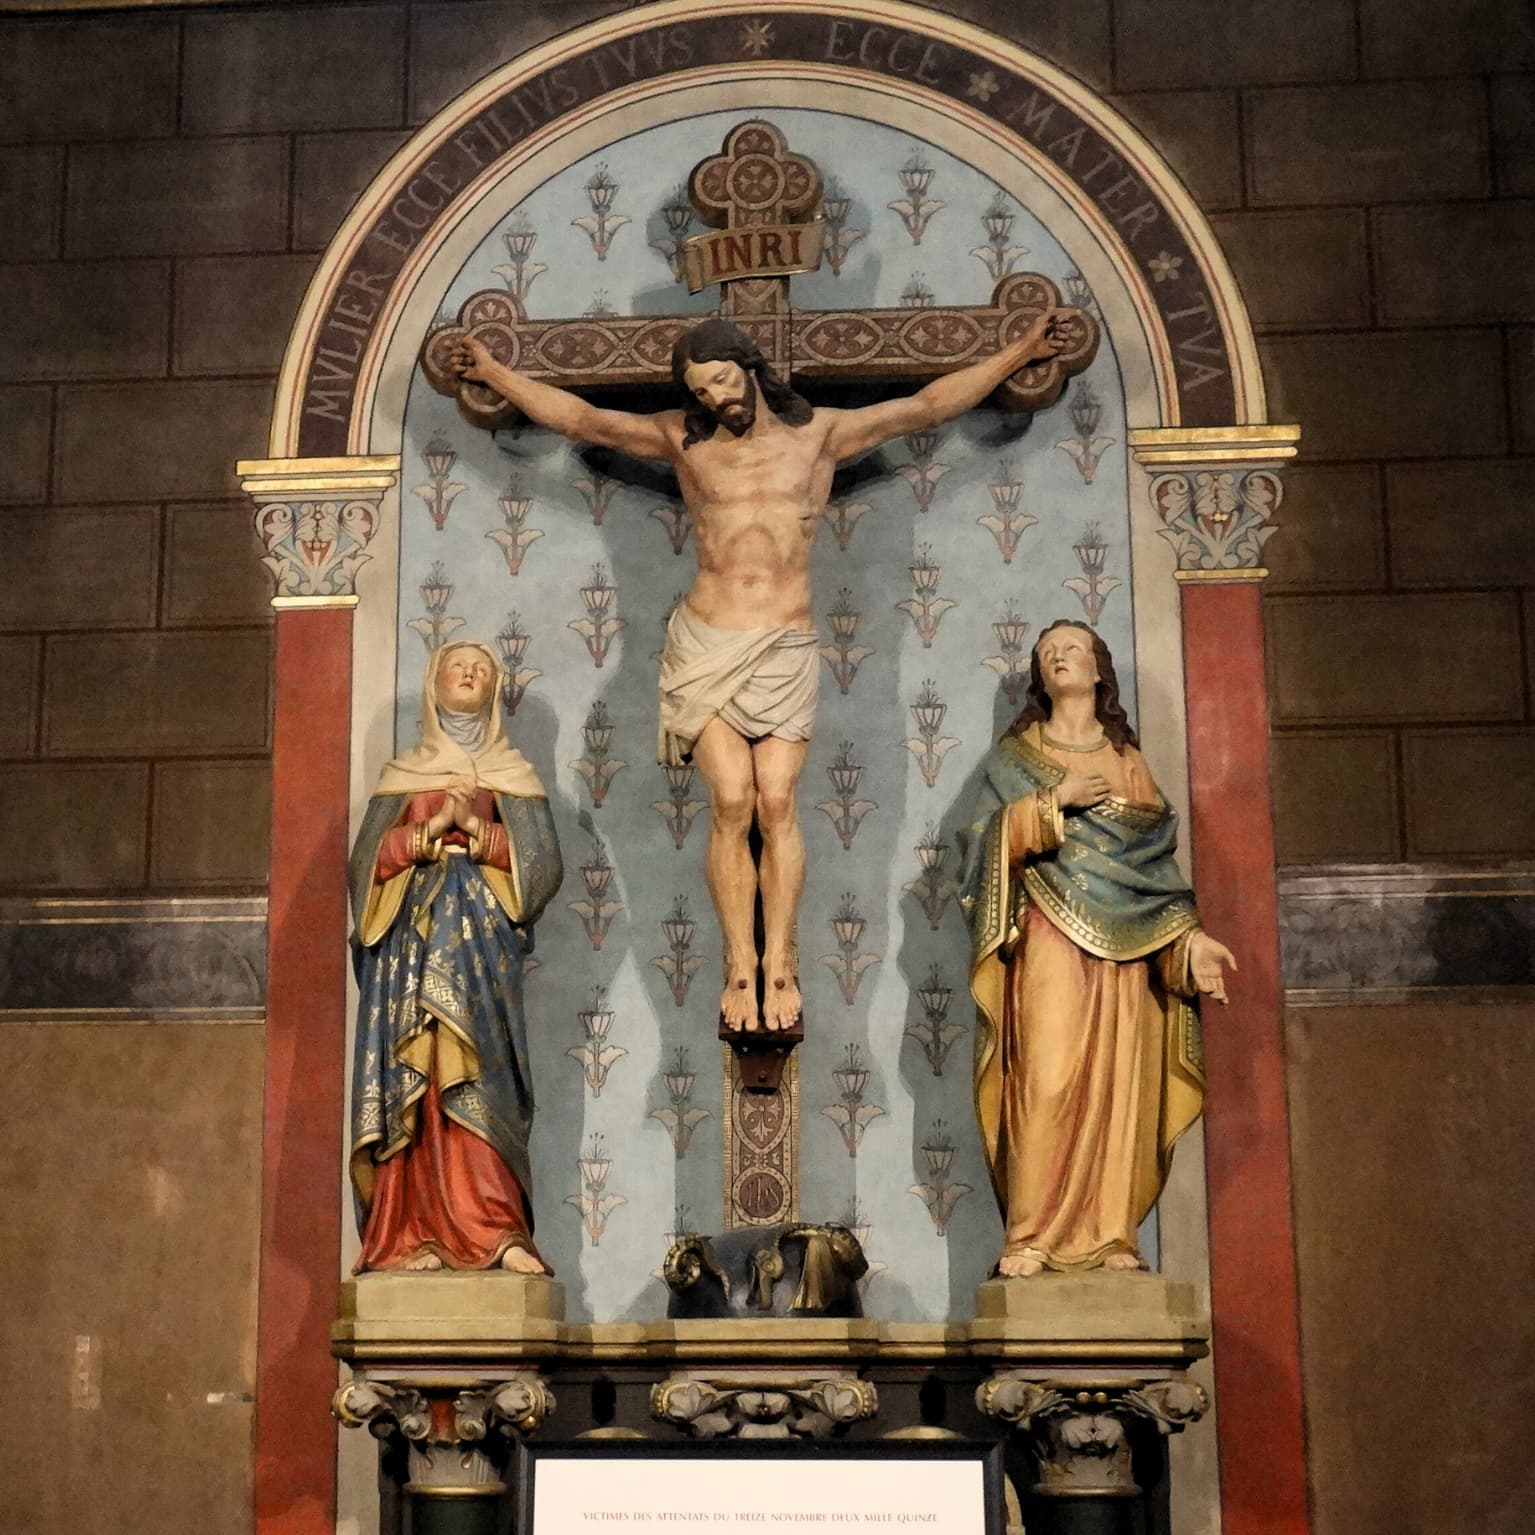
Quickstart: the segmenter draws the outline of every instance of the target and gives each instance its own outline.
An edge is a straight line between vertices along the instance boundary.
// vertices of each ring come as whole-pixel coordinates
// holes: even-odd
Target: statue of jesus
[[[1019,369],[1061,351],[1054,311],[1046,310],[1018,339],[995,354],[935,380],[912,395],[852,410],[813,407],[780,378],[741,329],[720,318],[705,320],[678,337],[671,360],[674,380],[688,398],[684,409],[638,414],[599,408],[565,390],[528,378],[500,364],[473,335],[459,341],[450,358],[460,376],[490,386],[530,419],[565,436],[672,466],[692,521],[697,553],[697,577],[669,621],[660,677],[660,757],[666,763],[695,762],[704,778],[712,810],[705,873],[724,939],[725,977],[720,1018],[733,1031],[789,1029],[802,1017],[794,932],[806,863],[795,798],[814,718],[820,652],[811,612],[810,555],[836,468],[893,439],[947,422],[978,405]],[[753,919],[760,887],[765,942],[759,959]],[[760,868],[753,860],[748,837],[754,820],[761,836]]]

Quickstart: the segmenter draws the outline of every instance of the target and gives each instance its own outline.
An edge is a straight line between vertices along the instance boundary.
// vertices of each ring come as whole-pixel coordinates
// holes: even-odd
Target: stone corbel
[[[1151,1422],[1161,1436],[1178,1432],[1204,1415],[1209,1402],[1201,1386],[1185,1378],[1135,1382],[1064,1382],[1033,1378],[1014,1372],[998,1372],[977,1388],[976,1403],[982,1413],[1006,1424],[1027,1437],[1036,1457],[1038,1479],[1031,1491],[1041,1497],[1135,1498],[1142,1494],[1132,1475],[1129,1425],[1137,1420]]]
[[[765,1372],[748,1377],[712,1378],[673,1376],[653,1386],[650,1416],[686,1430],[694,1439],[747,1438],[828,1438],[840,1433],[853,1423],[875,1417],[879,1401],[873,1383],[850,1375],[811,1376]]]
[[[1273,520],[1283,498],[1279,469],[1296,455],[1300,428],[1289,425],[1235,427],[1132,429],[1128,435],[1132,454],[1149,476],[1148,496],[1160,526],[1157,531],[1173,548],[1177,561],[1175,576],[1179,582],[1261,580],[1269,573],[1263,565],[1264,546],[1278,527]]]
[[[274,607],[355,606],[357,569],[370,558],[366,550],[380,524],[384,497],[397,484],[401,462],[396,454],[331,458],[241,461],[236,468],[254,504],[254,530],[265,552],[262,561],[275,579]]]
[[[338,1390],[333,1400],[333,1413],[345,1427],[366,1427],[375,1437],[386,1440],[397,1433],[407,1444],[409,1475],[406,1492],[420,1497],[471,1496],[494,1499],[506,1491],[500,1470],[502,1447],[493,1436],[510,1438],[535,1434],[555,1407],[554,1397],[543,1377],[530,1374],[455,1390],[378,1382],[360,1376]]]

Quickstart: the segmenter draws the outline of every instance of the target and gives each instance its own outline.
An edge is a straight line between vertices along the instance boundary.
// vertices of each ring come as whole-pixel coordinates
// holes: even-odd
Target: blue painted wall
[[[1135,699],[1122,383],[1109,344],[1057,405],[1029,422],[980,411],[942,430],[925,456],[900,439],[864,461],[822,530],[814,558],[815,603],[827,647],[818,724],[800,794],[811,867],[799,925],[808,1037],[802,1052],[802,1215],[858,1225],[876,1270],[865,1295],[870,1312],[907,1320],[965,1314],[1001,1240],[969,1103],[973,1016],[965,986],[967,934],[942,877],[955,869],[953,837],[974,767],[1015,709],[1000,685],[1011,636],[1023,667],[1037,631],[1057,616],[1084,617],[1085,562],[1101,558],[1101,617],[1133,715]],[[411,387],[405,427],[397,743],[414,740],[427,643],[522,632],[524,688],[507,733],[537,766],[554,800],[569,876],[540,929],[528,996],[539,1112],[533,1148],[539,1241],[567,1285],[571,1316],[613,1319],[659,1315],[665,1295],[655,1275],[673,1230],[721,1226],[721,1059],[715,1035],[721,944],[701,872],[709,812],[695,808],[677,847],[669,784],[654,759],[656,662],[665,616],[692,580],[693,547],[654,468],[612,462],[605,478],[571,445],[538,429],[480,432],[418,376]],[[787,108],[765,112],[850,200],[844,264],[792,280],[795,304],[811,308],[908,302],[985,303],[999,270],[1037,271],[1081,295],[1072,257],[1027,210],[966,163],[879,123]],[[530,316],[711,311],[719,290],[689,298],[665,259],[663,205],[742,114],[716,114],[643,132],[567,169],[530,195],[474,253],[443,298],[445,316],[472,293],[516,282],[505,234],[535,235],[521,275]],[[614,184],[606,259],[578,221],[593,215],[587,185],[600,168]],[[914,242],[900,173],[916,157],[937,208]],[[927,754],[913,709],[926,688],[940,700],[942,755]],[[621,624],[596,665],[582,589]],[[830,615],[840,606],[860,658],[839,686]],[[688,948],[675,957],[661,926],[681,902],[695,927]],[[829,772],[840,759],[862,769],[844,800],[865,807],[853,826]],[[439,528],[431,512],[433,473],[458,487]],[[923,841],[946,847],[934,887],[921,889]],[[502,502],[521,514],[520,568],[513,574],[506,550],[518,546]],[[981,220],[989,211],[1013,217],[1004,238],[992,242]],[[662,960],[690,965],[680,1006]],[[609,725],[607,774],[591,744],[600,740]],[[999,636],[1010,611],[1028,630]]]

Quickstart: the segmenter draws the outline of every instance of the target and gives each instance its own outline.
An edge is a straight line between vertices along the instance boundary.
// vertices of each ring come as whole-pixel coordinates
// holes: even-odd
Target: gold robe
[[[1115,1253],[1138,1255],[1137,1230],[1162,1190],[1175,1141],[1201,1112],[1203,1081],[1188,962],[1188,941],[1198,921],[1173,874],[1163,909],[1124,941],[1073,908],[1070,883],[1030,880],[1030,864],[1061,858],[1054,827],[1042,826],[1038,791],[1004,799],[985,825],[981,899],[993,915],[983,924],[971,898],[977,941],[971,987],[978,1006],[976,1097],[983,1137],[1006,1229],[1005,1254],[1026,1256],[1052,1269],[1093,1268]],[[1051,749],[1036,723],[1021,738],[1035,779],[1047,788],[1073,766],[1103,774],[1114,792],[1099,814],[1152,827],[1171,817],[1138,750],[1103,747],[1091,754]],[[1085,817],[1069,816],[1070,838],[1095,839],[1094,828]],[[989,780],[1008,788],[1007,764]],[[1098,836],[1100,857],[1111,844]]]

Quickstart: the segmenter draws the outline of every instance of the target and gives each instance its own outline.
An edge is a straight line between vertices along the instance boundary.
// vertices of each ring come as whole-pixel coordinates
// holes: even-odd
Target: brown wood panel
[[[1407,731],[1403,743],[1408,856],[1420,858],[1527,856],[1535,844],[1535,728],[1504,731]]]
[[[1531,530],[1530,466],[1512,459],[1393,465],[1388,467],[1386,500],[1393,578],[1402,586],[1497,588],[1513,585],[1535,586],[1535,540]]]
[[[0,100],[6,104],[0,123],[0,140],[26,142],[75,140],[165,134],[174,129],[178,30],[174,20],[129,16],[4,22],[0,43]]]
[[[159,534],[157,509],[152,506],[121,506],[86,510],[47,509],[0,512],[0,546],[16,569],[28,572],[25,579],[0,583],[0,630],[51,630],[150,625],[154,623]]]
[[[198,761],[160,764],[156,767],[154,809],[150,848],[150,885],[159,889],[204,888],[210,886],[264,887],[268,875],[271,773],[269,763]]]
[[[1499,193],[1506,196],[1535,196],[1535,82],[1527,75],[1500,75],[1491,81],[1492,126],[1496,185]]]
[[[163,261],[64,263],[52,261],[13,267],[6,271],[6,324],[0,328],[0,377],[19,381],[87,377],[115,378],[152,377],[165,372],[166,332],[169,309],[170,263]]]
[[[1460,1005],[1423,1002],[1397,1006],[1295,1009],[1287,1015],[1291,1126],[1314,1535],[1515,1535],[1535,1522],[1535,1479],[1527,1475],[1530,1367],[1535,1355],[1535,1315],[1528,1290],[1535,1267],[1535,1168],[1528,1151],[1535,1134],[1535,1003]]]
[[[0,756],[27,757],[35,755],[39,702],[39,683],[42,641],[40,636],[0,636]]]
[[[46,640],[44,664],[45,751],[54,757],[183,756],[263,752],[269,740],[271,634],[268,628],[117,634],[52,635]]]
[[[67,834],[15,835],[0,860],[0,894],[35,895],[67,890],[118,891],[140,887],[145,877],[148,810],[149,769],[144,763],[111,763],[99,765],[15,763],[0,771],[0,827],[67,829]]]
[[[1380,316],[1385,324],[1424,324],[1527,320],[1535,310],[1535,262],[1529,258],[1535,242],[1535,202],[1501,202],[1464,207],[1449,205],[1379,209],[1372,214]]]
[[[61,147],[11,148],[0,152],[0,260],[29,260],[57,255],[61,221],[64,153]]]
[[[83,146],[73,151],[69,165],[64,246],[71,257],[217,253],[283,249],[287,233],[287,141],[274,137],[196,141],[168,139]]]
[[[46,495],[51,434],[52,390],[44,385],[13,388],[0,388],[0,439],[5,445],[5,451],[0,453],[0,503],[42,502]]]
[[[287,339],[316,262],[309,256],[270,255],[217,257],[185,260],[178,264],[173,357],[174,372],[181,375],[203,373],[275,373],[280,366]]]
[[[1431,74],[1479,74],[1535,68],[1535,13],[1525,0],[1462,0],[1447,6],[1440,0],[1360,0],[1363,73],[1391,77]]]
[[[87,503],[196,497],[238,493],[233,464],[239,459],[264,453],[274,391],[268,382],[211,380],[105,385],[66,385],[60,390],[57,481],[59,498]]]
[[[1335,209],[1272,213],[1229,214],[1212,219],[1212,227],[1237,276],[1253,324],[1258,330],[1343,328],[1368,324],[1369,312],[1365,217],[1356,209]]]
[[[0,1369],[25,1396],[27,1432],[0,1436],[0,1486],[5,1487],[7,1529],[22,1535],[142,1535],[146,1532],[238,1532],[251,1521],[251,1414],[259,1205],[261,1035],[259,1027],[213,1024],[74,1026],[0,1024],[7,1061],[26,1091],[11,1097],[0,1121],[0,1164],[11,1170],[0,1212],[0,1287],[11,1320],[24,1313],[27,1325],[0,1328]]]

